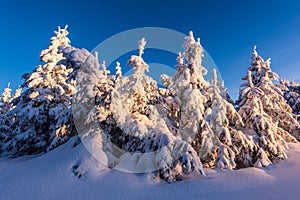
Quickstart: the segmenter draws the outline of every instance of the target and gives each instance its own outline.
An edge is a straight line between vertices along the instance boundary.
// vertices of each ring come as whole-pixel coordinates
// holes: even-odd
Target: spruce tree
[[[204,116],[206,108],[205,105],[207,101],[207,88],[209,84],[203,77],[207,72],[207,71],[202,65],[203,50],[200,44],[200,38],[196,42],[192,33],[191,31],[185,39],[185,42],[183,46],[186,51],[182,54],[180,53],[176,60],[178,61],[176,74],[172,77],[163,74],[161,77],[163,83],[166,88],[165,102],[171,102],[168,104],[172,107],[168,110],[175,110],[174,116],[170,115],[169,120],[176,122],[171,124],[177,125],[171,130],[176,130],[175,134],[176,134],[184,140],[193,144],[196,149],[200,153],[201,144],[203,135],[208,131],[206,122]],[[186,59],[187,63],[184,63]]]
[[[273,81],[278,81],[279,77],[276,73],[272,71],[270,67],[271,59],[264,60],[263,58],[259,56],[256,50],[256,46],[254,46],[253,51],[251,65],[249,69],[251,73],[252,82],[254,86],[262,90],[264,94],[261,99],[263,106],[264,111],[271,117],[273,122],[278,124],[278,131],[285,140],[289,142],[295,142],[295,138],[293,136],[299,129],[300,126],[295,115],[292,113],[292,109],[286,102],[283,95],[284,95],[281,89],[278,85],[273,83]],[[243,105],[244,101],[239,104]],[[243,86],[240,88],[243,90]]]
[[[298,83],[294,81],[291,82],[287,80],[280,80],[281,85],[286,86],[282,88],[283,94],[284,92],[284,97],[287,102],[290,106],[291,107],[294,114],[299,115],[300,113],[300,87]]]
[[[206,118],[210,126],[211,137],[215,140],[215,144],[212,150],[206,155],[202,159],[205,165],[209,167],[227,168],[228,169],[241,168],[247,166],[251,166],[251,156],[255,153],[256,147],[251,137],[247,137],[240,129],[244,126],[242,119],[235,109],[233,104],[229,103],[226,97],[226,90],[222,82],[217,79],[216,71],[214,68],[213,73],[213,79],[211,84],[208,89],[209,93],[209,99],[208,103],[209,107],[209,114]]]
[[[244,131],[246,134],[251,136],[259,148],[256,155],[253,158],[253,162],[255,166],[266,166],[272,163],[276,163],[278,159],[285,159],[286,157],[287,142],[298,142],[288,131],[295,130],[298,125],[298,123],[291,112],[291,108],[287,104],[284,99],[281,91],[272,81],[278,79],[278,75],[270,70],[270,58],[266,62],[260,57],[256,51],[256,47],[254,46],[251,65],[247,73],[247,76],[243,78],[246,82],[241,85],[240,94],[239,112],[245,124]]]
[[[36,153],[47,151],[47,147],[65,142],[65,139],[61,139],[64,141],[56,141],[70,133],[66,129],[67,124],[59,123],[65,116],[63,116],[64,110],[70,108],[71,96],[75,91],[75,87],[74,82],[68,83],[66,81],[72,70],[67,68],[61,64],[57,64],[63,57],[62,53],[58,53],[59,46],[65,47],[69,46],[70,41],[67,37],[68,31],[59,27],[57,32],[55,30],[55,36],[51,38],[51,43],[47,49],[40,52],[40,57],[44,64],[37,66],[32,73],[22,75],[25,80],[22,86],[24,91],[20,96],[16,98],[15,107],[10,111],[9,116],[13,121],[10,127],[11,131],[9,136],[10,140],[6,145],[6,151],[15,156],[27,154]]]
[[[9,88],[10,84],[8,84],[8,87],[4,89],[0,99],[0,154],[1,154],[5,147],[5,143],[8,137],[10,122],[7,117],[7,113],[10,111],[11,107],[11,102],[10,104],[11,98],[11,88]]]

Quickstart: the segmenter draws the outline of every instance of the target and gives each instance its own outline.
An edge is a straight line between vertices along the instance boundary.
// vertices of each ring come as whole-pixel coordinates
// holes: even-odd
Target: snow
[[[110,75],[104,60],[100,65],[97,52],[93,55],[84,49],[79,49],[69,46],[67,26],[55,32],[56,36],[52,37],[50,46],[41,52],[40,57],[44,63],[36,67],[31,74],[22,75],[25,81],[11,98],[11,88],[6,88],[0,99],[0,143],[2,158],[0,158],[0,199],[83,199],[166,199],[215,199],[267,198],[280,199],[297,198],[299,193],[296,187],[300,181],[298,173],[300,145],[296,139],[299,135],[300,126],[296,116],[299,93],[296,84],[283,81],[278,84],[272,83],[280,77],[270,69],[270,59],[265,60],[259,56],[254,46],[251,64],[240,91],[239,107],[234,108],[226,94],[224,83],[218,80],[214,69],[214,78],[210,84],[204,77],[208,70],[202,65],[203,50],[198,37],[196,41],[191,31],[185,39],[184,51],[177,56],[176,74],[172,77],[163,74],[161,78],[165,88],[158,88],[156,81],[144,73],[150,69],[142,57],[147,42],[143,37],[139,42],[139,55],[132,55],[127,64],[133,67],[134,74],[123,77],[120,63],[116,62],[116,75]],[[8,160],[8,157],[27,155],[31,155]],[[50,151],[46,154],[34,155],[34,153]],[[225,170],[245,168],[251,166],[257,167],[238,170]],[[75,125],[80,136],[75,136]],[[290,99],[288,105],[283,95]],[[105,164],[114,168],[110,170]],[[286,162],[280,160],[289,158]],[[75,96],[75,87],[78,91]],[[79,137],[84,141],[80,143]]]
[[[192,174],[184,180],[180,182],[169,184],[156,178],[153,173],[143,174],[136,174],[120,172],[116,170],[112,170],[99,163],[96,159],[92,157],[84,147],[82,143],[73,148],[76,138],[72,138],[69,142],[46,154],[34,158],[27,156],[9,160],[3,159],[0,160],[0,199],[72,199],[222,199],[298,199],[300,193],[299,189],[300,179],[299,173],[300,165],[300,144],[289,144],[290,148],[288,152],[289,159],[274,166],[273,165],[266,168],[247,168],[239,170],[216,170],[206,169],[206,176],[196,176]]]

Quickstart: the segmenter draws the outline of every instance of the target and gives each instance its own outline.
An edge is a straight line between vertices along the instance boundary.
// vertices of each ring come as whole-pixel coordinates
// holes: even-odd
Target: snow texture
[[[298,199],[300,194],[299,190],[300,178],[298,174],[300,166],[300,146],[297,144],[290,144],[288,155],[290,159],[275,166],[267,168],[249,168],[231,171],[223,171],[206,169],[206,177],[191,174],[183,180],[185,181],[174,184],[168,184],[159,180],[150,173],[146,174],[139,174],[123,173],[116,170],[111,170],[94,159],[82,144],[72,147],[78,143],[78,138],[72,138],[69,142],[44,155],[38,157],[28,156],[8,160],[4,159],[0,159],[0,199],[12,200],[17,199],[60,199],[161,199],[237,199],[288,199]]]

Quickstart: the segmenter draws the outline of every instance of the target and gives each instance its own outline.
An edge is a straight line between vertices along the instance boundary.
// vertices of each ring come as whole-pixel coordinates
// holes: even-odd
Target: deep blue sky
[[[69,25],[70,38],[73,46],[85,48],[91,50],[99,43],[109,37],[122,31],[134,28],[152,26],[173,29],[185,33],[192,29],[195,35],[200,36],[202,45],[209,53],[216,63],[231,94],[236,95],[241,81],[241,77],[246,74],[253,45],[257,44],[259,53],[265,58],[272,57],[272,69],[283,77],[300,79],[300,59],[299,55],[300,49],[300,1],[273,1],[241,0],[233,1],[229,0],[223,1],[208,0],[202,1],[161,1],[157,0],[147,1],[117,1],[113,0],[105,1],[59,1],[53,0],[51,1],[7,1],[0,6],[0,24],[1,28],[0,35],[0,53],[1,57],[0,70],[0,86],[1,90],[9,81],[15,89],[21,82],[21,75],[26,72],[30,72],[39,62],[39,52],[48,46],[49,40],[57,26]]]

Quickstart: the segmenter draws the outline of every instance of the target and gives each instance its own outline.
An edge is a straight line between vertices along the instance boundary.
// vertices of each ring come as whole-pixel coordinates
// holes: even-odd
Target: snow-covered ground
[[[10,160],[0,159],[0,200],[21,199],[133,199],[244,199],[299,199],[300,193],[300,145],[291,144],[288,153],[289,159],[269,168],[257,169],[259,168],[250,168],[232,171],[224,171],[206,170],[207,176],[203,177],[199,176],[188,178],[184,181],[171,184],[158,180],[151,174],[135,174],[125,173],[109,169],[98,162],[89,154],[82,144],[72,148],[72,141],[46,154],[35,158],[25,157]]]

